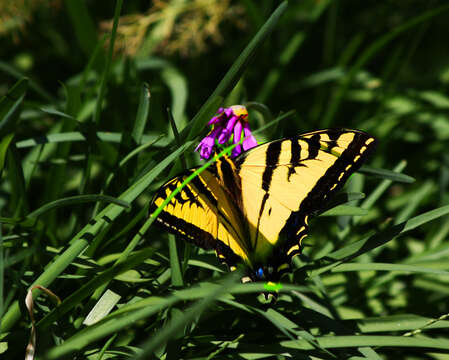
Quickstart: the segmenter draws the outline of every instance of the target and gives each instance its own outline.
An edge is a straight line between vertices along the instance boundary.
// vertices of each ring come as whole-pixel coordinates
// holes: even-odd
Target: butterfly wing
[[[231,266],[240,261],[248,262],[248,250],[244,240],[243,227],[241,222],[242,216],[240,211],[223,188],[217,178],[212,172],[205,170],[195,177],[177,193],[163,209],[157,219],[167,230],[204,249],[215,249],[219,258]],[[160,188],[154,198],[150,210],[150,214],[165,201],[167,197],[191,175],[194,170],[189,170],[184,175],[173,178]]]
[[[241,205],[249,227],[251,250],[260,262],[265,263],[269,257],[282,257],[277,265],[282,265],[300,250],[301,239],[307,235],[308,229],[307,221],[310,214],[323,207],[326,200],[342,186],[349,176],[358,169],[374,147],[375,139],[364,132],[354,130],[336,129],[315,131],[292,138],[274,141],[254,148],[244,153],[235,160],[241,183]],[[287,240],[281,243],[280,234],[285,234]]]

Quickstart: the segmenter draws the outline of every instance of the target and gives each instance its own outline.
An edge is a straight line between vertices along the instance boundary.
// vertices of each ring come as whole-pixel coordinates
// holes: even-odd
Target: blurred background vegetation
[[[298,285],[295,295],[284,293],[272,310],[255,300],[259,288],[211,306],[203,292],[185,293],[180,290],[225,274],[214,256],[177,242],[153,225],[143,239],[133,240],[147,218],[147,208],[154,190],[183,167],[180,163],[155,173],[144,190],[133,187],[159,164],[167,165],[180,155],[175,152],[181,145],[189,167],[199,164],[198,155],[190,151],[204,133],[206,121],[220,105],[247,104],[253,129],[271,125],[255,136],[261,142],[326,127],[357,128],[368,132],[380,140],[370,167],[401,171],[417,180],[413,183],[404,178],[394,182],[379,176],[352,176],[347,191],[367,193],[369,201],[356,203],[368,212],[353,222],[347,216],[315,218],[302,261],[315,271],[324,255],[377,233],[381,238],[397,224],[449,204],[449,7],[446,1],[347,1],[315,0],[291,1],[281,12],[278,1],[176,0],[99,2],[80,0],[0,1],[0,143],[2,239],[0,243],[0,315],[4,332],[0,337],[0,354],[12,359],[23,355],[28,339],[29,319],[23,302],[28,288],[43,272],[47,277],[40,280],[63,300],[74,294],[67,311],[55,315],[53,304],[41,295],[35,308],[38,325],[38,354],[53,358],[143,358],[158,348],[153,355],[163,359],[188,358],[347,358],[448,359],[449,341],[447,336],[449,224],[447,216],[430,222],[430,218],[400,238],[392,236],[355,260],[360,267],[312,275],[300,267],[287,281]],[[129,309],[122,325],[113,332],[86,333],[82,322],[107,287],[120,296],[121,307],[158,296],[165,298],[163,303],[142,303],[137,310],[155,306],[154,312],[137,315]],[[110,198],[81,198],[86,194],[107,195],[117,198],[129,189],[136,193],[115,207],[132,206],[105,224],[96,219]],[[107,269],[117,269],[111,279],[92,284],[83,296],[75,290]],[[58,269],[47,270],[57,253],[71,254]],[[349,335],[374,335],[365,343],[350,342]],[[55,203],[52,211],[43,205],[70,197],[73,202]],[[178,142],[173,134],[170,115],[182,137]],[[330,345],[320,340],[328,334],[337,340]],[[424,328],[412,339],[403,333]],[[248,54],[244,50],[252,41],[256,44]],[[268,20],[277,7],[279,17]],[[393,264],[409,265],[401,271]],[[302,338],[306,346],[293,341]],[[162,163],[171,153],[175,157]],[[415,343],[402,342],[405,337]]]

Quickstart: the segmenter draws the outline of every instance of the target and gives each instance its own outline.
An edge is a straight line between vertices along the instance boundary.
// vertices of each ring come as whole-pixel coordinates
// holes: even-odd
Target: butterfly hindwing
[[[288,259],[278,259],[281,264],[300,251],[300,240],[307,235],[308,228],[307,221],[310,214],[323,207],[325,201],[342,186],[349,176],[358,169],[374,145],[374,138],[360,131],[339,129],[316,131],[291,138],[274,141],[251,149],[235,160],[241,183],[241,199],[243,212],[248,222],[251,241],[251,248],[260,262],[265,262],[274,253],[277,257],[281,252]],[[286,234],[287,242],[280,243],[280,233]]]
[[[157,219],[167,230],[204,249],[214,249],[221,260],[232,266],[238,261],[248,262],[248,250],[243,239],[240,210],[233,203],[215,175],[206,170],[195,177],[182,188],[163,209]],[[162,186],[154,197],[150,212],[154,211],[177,187],[181,185],[194,170],[189,170],[185,175],[176,177]]]

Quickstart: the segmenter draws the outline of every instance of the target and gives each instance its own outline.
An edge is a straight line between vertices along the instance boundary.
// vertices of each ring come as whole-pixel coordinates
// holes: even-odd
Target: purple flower
[[[242,151],[242,146],[244,151],[256,146],[257,146],[257,142],[252,134],[247,120],[248,114],[246,107],[241,105],[235,105],[228,108],[219,108],[216,115],[207,123],[212,126],[212,129],[206,137],[202,139],[202,140],[195,150],[195,152],[199,150],[201,158],[208,160],[215,151],[215,139],[221,145],[231,141],[237,146],[232,151],[231,157],[237,157]],[[239,144],[242,136],[242,130],[244,138],[242,144]]]
[[[209,159],[212,154],[215,143],[215,139],[216,137],[221,131],[220,127],[216,127],[210,131],[208,135],[204,138],[202,140],[196,148],[195,150],[197,152],[199,148],[201,158],[205,159]]]

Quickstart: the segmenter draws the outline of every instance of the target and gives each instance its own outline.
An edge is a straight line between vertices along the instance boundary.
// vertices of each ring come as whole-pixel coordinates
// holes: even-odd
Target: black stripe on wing
[[[166,228],[170,232],[178,236],[182,239],[202,248],[206,250],[215,250],[221,262],[226,263],[229,267],[234,266],[242,260],[233,252],[230,247],[225,244],[221,241],[214,238],[211,234],[192,224],[167,212],[162,211],[157,218],[158,222]]]
[[[229,192],[228,193],[234,197],[234,202],[238,203],[239,194],[240,188],[240,179],[236,176],[235,171],[235,166],[232,160],[226,156],[218,159],[214,167],[217,175],[221,180],[223,184],[223,189]]]
[[[257,248],[257,244],[259,232],[260,220],[264,210],[267,200],[269,196],[269,191],[274,171],[279,159],[281,153],[282,145],[282,141],[277,141],[271,143],[268,147],[266,152],[265,169],[262,176],[262,188],[265,192],[260,206],[257,225],[256,230],[257,228],[256,236],[255,236],[253,248]]]

